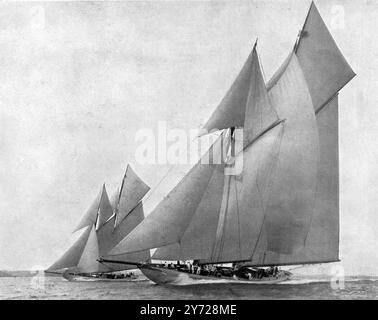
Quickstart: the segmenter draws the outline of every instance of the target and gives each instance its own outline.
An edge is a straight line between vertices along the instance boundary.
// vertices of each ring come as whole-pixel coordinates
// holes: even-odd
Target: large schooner
[[[108,281],[131,280],[137,277],[134,273],[118,274],[114,272],[135,269],[135,265],[116,264],[112,263],[106,264],[100,264],[98,260],[100,256],[105,256],[113,248],[144,219],[144,213],[142,199],[150,189],[139,177],[133,170],[130,165],[128,165],[123,178],[121,186],[110,201],[104,184],[95,200],[78,224],[74,232],[85,229],[78,239],[64,254],[60,259],[47,269],[47,272],[54,272],[63,270],[63,277],[71,281],[79,280],[84,281]],[[118,258],[136,262],[143,261],[149,261],[150,257],[150,250],[144,250],[138,253],[124,254]]]
[[[304,24],[288,57],[270,80],[265,83],[257,50],[257,42],[242,69],[226,95],[204,126],[205,132],[223,131],[205,155],[141,223],[107,254],[117,258],[121,255],[157,248],[151,259],[179,262],[167,265],[141,262],[136,264],[147,277],[158,284],[186,284],[228,280],[238,282],[261,283],[276,283],[290,278],[291,272],[278,269],[279,266],[339,262],[339,169],[338,146],[338,93],[355,75],[337,46],[313,2]],[[231,169],[242,164],[242,170],[233,174]],[[242,141],[238,141],[237,130],[243,130]],[[99,262],[115,262],[104,256]],[[232,263],[232,267],[225,267],[226,263]]]

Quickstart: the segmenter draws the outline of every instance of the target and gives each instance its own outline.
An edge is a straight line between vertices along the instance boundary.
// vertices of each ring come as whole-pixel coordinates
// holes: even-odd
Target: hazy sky
[[[267,80],[272,75],[291,49],[306,16],[311,1],[271,1],[259,0],[234,2],[55,2],[37,3],[13,2],[0,4],[0,269],[23,269],[47,266],[56,260],[75,238],[71,231],[98,192],[103,182],[107,184],[109,193],[113,193],[120,181],[128,162],[151,187],[155,186],[168,170],[167,165],[141,165],[135,162],[135,132],[143,127],[157,130],[157,121],[167,121],[167,128],[197,129],[203,124],[226,92],[248,55],[257,36],[259,40],[259,52]],[[376,32],[378,28],[378,1],[319,1],[315,3],[339,46],[357,75],[340,93],[340,197],[341,217],[340,256],[347,274],[378,274],[378,169],[378,110],[377,106],[378,42]],[[174,184],[187,168],[181,167],[174,170],[150,199],[150,207]],[[344,21],[333,22],[341,13]]]

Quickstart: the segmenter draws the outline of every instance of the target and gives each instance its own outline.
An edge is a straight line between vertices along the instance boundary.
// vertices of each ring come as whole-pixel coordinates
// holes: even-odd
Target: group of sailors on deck
[[[204,264],[200,265],[196,260],[192,262],[188,261],[183,262],[179,261],[175,264],[173,262],[169,263],[164,262],[162,265],[169,269],[173,269],[184,272],[200,275],[220,277],[222,276],[229,277],[238,277],[247,279],[251,280],[256,279],[261,279],[265,277],[278,277],[280,271],[278,267],[274,266],[266,269],[260,268],[254,268],[242,267],[236,264],[232,267],[222,267],[212,264]]]
[[[195,262],[189,262],[189,261],[182,263],[178,260],[176,264],[170,263],[168,264],[165,262],[162,264],[169,269],[174,269],[189,273],[200,275],[217,276],[219,277],[223,275],[222,274],[217,266],[213,265],[201,265]]]

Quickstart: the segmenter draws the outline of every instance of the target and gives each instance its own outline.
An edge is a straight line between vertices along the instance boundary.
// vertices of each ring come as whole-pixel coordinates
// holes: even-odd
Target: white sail
[[[103,189],[101,189],[99,193],[96,197],[94,201],[83,217],[81,219],[79,223],[73,232],[75,232],[90,225],[95,224],[97,220],[98,215],[99,207],[101,201]]]
[[[117,188],[116,192],[111,196],[110,202],[113,209],[113,211],[114,213],[116,209],[118,204],[120,191],[120,188]]]
[[[340,51],[320,15],[314,3],[312,3],[296,49],[296,53],[309,87],[315,110],[319,109],[331,98],[348,82],[355,76],[355,74]]]
[[[243,173],[239,176],[231,177],[228,186],[228,192],[224,194],[225,212],[223,217],[224,221],[220,235],[217,234],[217,244],[209,262],[219,262],[242,261],[252,257],[259,241],[265,241],[267,250],[275,252],[292,252],[302,248],[309,228],[314,206],[315,198],[318,155],[318,136],[314,112],[306,82],[294,54],[284,75],[280,79],[274,89],[269,92],[270,99],[262,99],[257,109],[270,109],[270,101],[274,106],[280,119],[286,120],[268,131],[250,146],[245,149],[243,154],[244,162]],[[250,128],[249,121],[254,121],[261,112],[251,113],[251,118],[246,118],[244,128]],[[261,236],[265,231],[266,237]]]
[[[253,266],[272,265],[301,264],[339,261],[339,185],[338,132],[338,101],[337,96],[332,100],[317,114],[317,121],[319,133],[320,159],[318,165],[318,173],[316,199],[314,207],[314,212],[312,217],[309,231],[303,248],[294,254],[281,254],[267,251],[263,241],[261,241],[254,256],[248,264]]]
[[[257,52],[257,43],[256,43],[252,52],[251,71],[249,82],[249,90],[245,108],[245,116],[243,124],[243,131],[244,139],[247,144],[257,137],[279,119],[276,111],[270,100],[268,92],[266,88],[264,79]]]
[[[107,222],[102,228],[97,231],[99,246],[99,251],[102,258],[109,258],[107,253],[112,249],[135,228],[138,224],[142,222],[144,217],[143,205],[141,201],[136,208],[114,229],[114,217]],[[145,250],[135,253],[125,254],[110,258],[113,260],[139,262],[145,262],[150,260],[150,250]],[[102,264],[100,270],[104,272],[109,271],[114,271],[132,269],[136,267],[134,265],[116,264],[108,264]]]
[[[218,173],[220,170],[222,179],[224,164],[221,160],[222,150],[222,146],[224,143],[224,133],[216,141],[210,149],[180,182],[137,227],[110,252],[110,256],[130,252],[135,252],[165,245],[179,241],[188,227],[193,217],[197,213],[206,219],[206,214],[212,215],[217,213],[220,204],[215,201],[210,201],[210,196],[214,195],[218,197],[219,193],[215,193],[211,192],[213,186],[219,188]],[[215,210],[211,207],[215,205]]]
[[[271,251],[283,253],[290,253],[303,247],[313,212],[315,200],[315,194],[317,182],[317,170],[319,155],[319,139],[314,110],[309,90],[295,54],[293,55],[287,68],[278,83],[268,92],[280,118],[285,119],[283,136],[280,146],[280,152],[270,192],[265,223],[267,235],[267,248]]]
[[[99,251],[95,225],[91,226],[91,230],[84,249],[77,266],[78,270],[83,273],[88,273],[97,272],[99,268],[99,262],[97,261],[99,258]]]
[[[104,183],[103,187],[100,201],[98,211],[97,225],[97,229],[101,228],[109,219],[113,214],[113,209],[108,196],[105,185]]]
[[[236,154],[235,165],[243,161],[242,173],[225,177],[224,166],[218,167],[216,171],[196,165],[179,184],[138,227],[109,254],[124,253],[159,247],[152,258],[171,260],[200,259],[202,263],[214,263],[244,261],[255,266],[326,262],[338,260],[338,236],[339,232],[338,203],[338,150],[337,93],[354,75],[330,35],[316,8],[312,4],[299,42],[265,88],[255,49],[249,57],[237,79],[206,125],[207,130],[242,126],[245,134],[243,153]]]
[[[54,264],[50,266],[47,270],[51,271],[62,270],[60,269],[71,268],[76,267],[79,261],[91,231],[91,226],[88,226],[87,228],[78,239]]]
[[[121,223],[124,218],[134,209],[149,190],[149,186],[144,183],[137,175],[133,170],[130,165],[128,165],[123,179],[119,195],[118,202],[115,208],[116,218],[116,222],[115,226]]]
[[[318,10],[313,2],[312,3],[298,41],[294,49],[308,85],[312,99],[314,107],[316,111],[323,106],[344,86],[355,76],[355,74],[339,49],[320,15]],[[284,72],[290,59],[291,53],[290,55],[275,74],[267,85],[268,90],[273,86]]]
[[[282,131],[279,126],[254,143],[254,151],[238,155],[244,158],[246,167],[243,168],[243,173],[238,176],[225,176],[223,166],[213,172],[210,177],[200,173],[201,178],[206,179],[207,189],[203,191],[196,180],[192,178],[193,170],[181,184],[184,194],[179,194],[179,197],[170,197],[170,200],[182,206],[187,193],[194,192],[202,196],[200,203],[194,207],[185,206],[185,216],[180,214],[179,208],[173,207],[171,220],[176,232],[171,238],[158,242],[156,238],[147,240],[146,238],[138,240],[142,233],[147,234],[161,230],[152,224],[161,218],[161,229],[166,221],[165,209],[161,210],[161,216],[154,216],[153,222],[148,225],[143,221],[144,231],[124,240],[125,247],[119,248],[119,250],[137,250],[144,246],[152,246],[166,245],[172,242],[179,246],[177,259],[183,259],[238,260],[250,258],[251,254],[250,246],[252,242],[251,238],[257,240],[259,228],[255,218],[260,215],[262,224],[263,211],[261,207],[255,212],[251,212],[250,203],[260,204],[257,182],[262,187],[264,183],[263,179],[270,175],[269,169],[276,160],[276,151],[272,148],[277,146]],[[252,85],[247,96],[253,97],[246,105],[248,114],[253,118],[254,127],[249,122],[245,127],[251,139],[255,138],[271,124],[269,120],[276,121],[277,116],[269,102],[269,98],[265,88],[255,48],[251,56],[252,76],[250,77]],[[145,242],[131,248],[134,239]],[[155,253],[154,257],[164,256],[159,248]],[[249,184],[244,183],[242,193],[241,182],[245,180],[254,182]],[[182,226],[181,230],[177,233],[177,226]],[[191,219],[182,223],[184,217]],[[170,258],[174,257],[171,251]],[[245,186],[250,186],[248,190]]]
[[[203,134],[217,130],[233,127],[242,127],[244,123],[246,105],[248,98],[251,80],[252,62],[252,53],[251,53],[244,65],[242,69],[227,93],[215,110],[203,128]]]

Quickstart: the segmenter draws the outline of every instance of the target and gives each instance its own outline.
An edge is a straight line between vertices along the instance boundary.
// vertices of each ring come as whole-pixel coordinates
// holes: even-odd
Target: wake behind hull
[[[199,275],[182,271],[151,265],[144,265],[139,267],[142,272],[146,277],[152,281],[157,284],[168,285],[189,285],[200,284],[223,283],[257,284],[259,285],[266,284],[270,285],[279,283],[290,279],[291,273],[287,272],[283,272],[279,277],[265,277],[261,279],[251,280],[235,277],[219,277]]]

